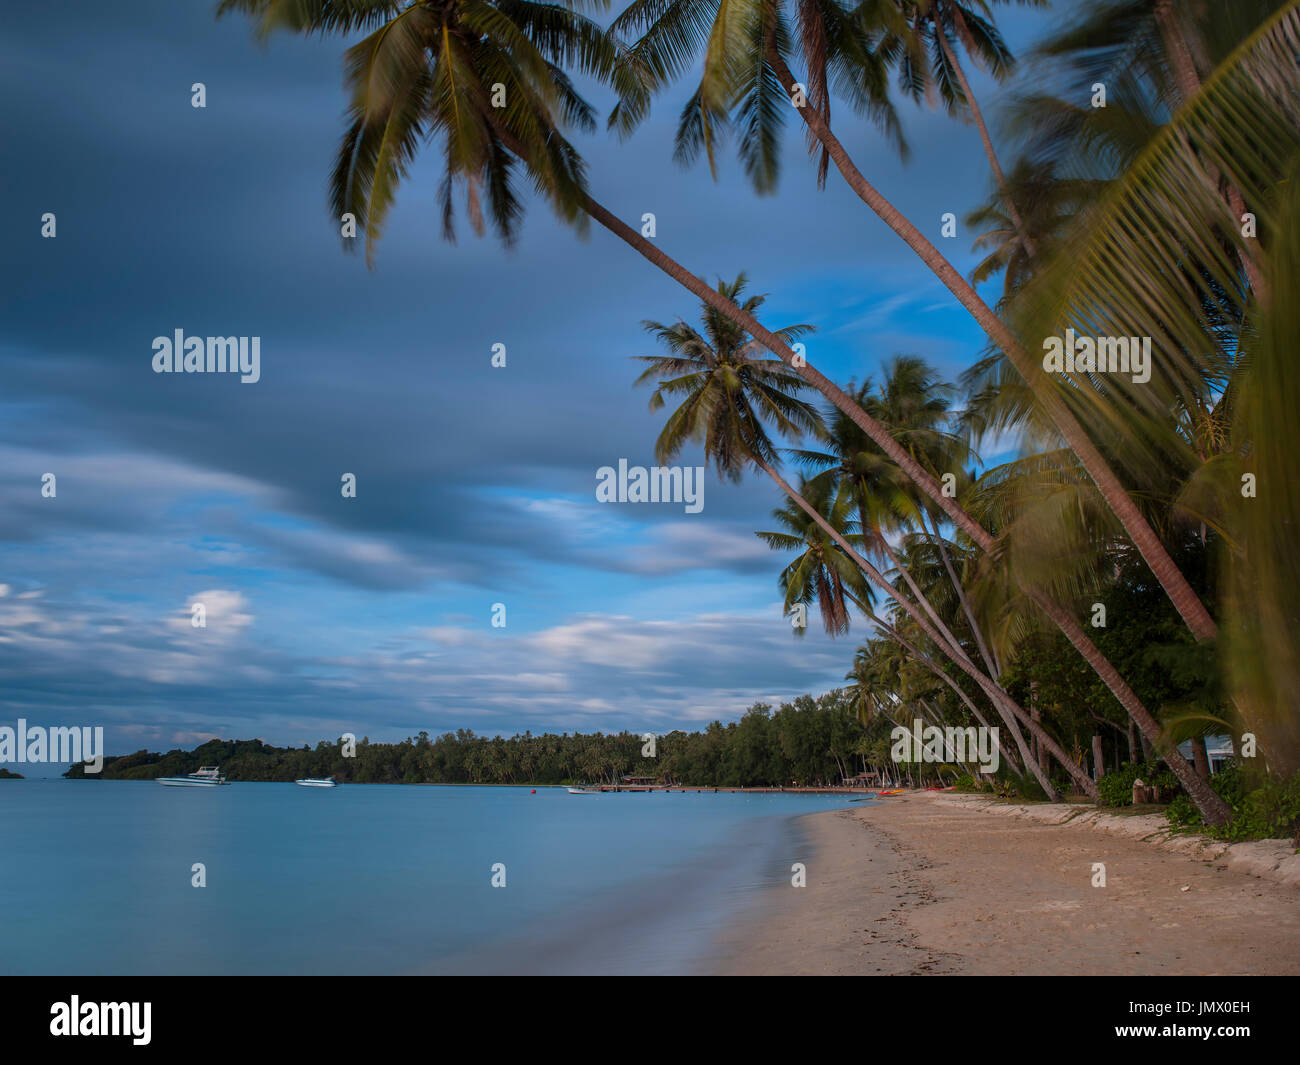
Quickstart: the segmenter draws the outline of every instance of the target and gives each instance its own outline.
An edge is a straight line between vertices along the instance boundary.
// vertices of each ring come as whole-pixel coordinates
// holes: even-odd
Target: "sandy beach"
[[[775,886],[721,936],[702,970],[724,975],[1090,974],[1300,974],[1300,889],[1251,876],[1234,868],[1093,828],[1037,823],[939,796],[917,794],[854,809],[813,814],[799,821],[808,841],[807,854],[791,857],[807,866],[807,887]],[[1094,863],[1105,864],[1106,886],[1093,887]]]

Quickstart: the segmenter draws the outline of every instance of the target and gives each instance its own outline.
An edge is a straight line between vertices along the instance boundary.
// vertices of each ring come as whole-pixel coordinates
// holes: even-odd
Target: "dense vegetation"
[[[755,703],[739,721],[725,725],[715,721],[699,732],[675,731],[656,737],[656,758],[643,758],[643,737],[630,733],[521,734],[508,738],[479,736],[466,729],[432,738],[425,732],[397,743],[373,743],[364,738],[356,743],[354,758],[343,758],[341,744],[321,742],[314,747],[279,748],[254,740],[212,740],[190,751],[148,752],[105,758],[102,779],[147,780],[190,773],[202,765],[220,765],[228,779],[240,781],[289,781],[303,777],[332,775],[341,782],[383,783],[561,784],[579,781],[610,782],[631,775],[696,786],[836,785],[859,770],[872,745],[843,691],[833,691],[815,699],[805,694],[773,711],[770,706]],[[78,764],[64,775],[74,778],[88,777]]]

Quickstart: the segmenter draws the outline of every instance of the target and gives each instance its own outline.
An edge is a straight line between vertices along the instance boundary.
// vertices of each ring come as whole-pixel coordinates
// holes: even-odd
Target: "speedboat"
[[[569,794],[577,795],[592,794],[599,794],[600,789],[582,786],[568,786],[567,790]]]
[[[305,778],[294,781],[296,785],[307,787],[334,787],[338,786],[337,782],[331,777],[326,778]]]
[[[187,775],[178,777],[164,777],[156,778],[156,782],[165,786],[190,787],[211,787],[228,785],[229,781],[219,773],[219,767],[213,766],[207,766]]]

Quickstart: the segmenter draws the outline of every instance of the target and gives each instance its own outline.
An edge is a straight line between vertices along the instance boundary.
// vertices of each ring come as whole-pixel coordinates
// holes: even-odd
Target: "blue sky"
[[[104,725],[110,754],[236,736],[299,744],[349,731],[381,740],[468,727],[480,732],[688,728],[842,682],[854,642],[792,638],[775,583],[783,561],[754,538],[779,500],[767,483],[707,484],[701,514],[673,505],[598,505],[595,470],[623,459],[648,464],[659,425],[630,356],[655,352],[639,322],[695,316],[696,300],[600,229],[581,239],[532,201],[521,241],[509,251],[462,228],[458,246],[441,241],[434,159],[419,161],[400,194],[374,269],[340,251],[324,188],[342,123],[341,40],[278,37],[259,49],[241,19],[214,20],[211,6],[139,2],[7,8],[0,17],[7,253],[0,265],[0,693],[0,721]],[[979,355],[981,334],[906,248],[831,175],[819,194],[798,128],[787,125],[785,176],[777,196],[755,197],[728,156],[714,184],[704,166],[682,171],[671,162],[672,134],[685,87],[675,87],[632,141],[580,137],[595,196],[630,223],[653,211],[660,246],[708,279],[748,271],[769,324],[814,323],[808,360],[839,381],[871,374],[893,353],[917,352],[953,375]],[[974,128],[908,105],[900,107],[914,158],[904,167],[874,131],[842,115],[838,132],[869,178],[937,240],[941,213],[963,214],[987,194],[986,169]],[[261,381],[152,373],[152,339],[180,328],[188,334],[261,337]],[[1053,16],[1008,8],[999,19],[1016,51],[1041,34]],[[964,272],[975,262],[965,229],[941,246]],[[358,476],[357,499],[340,497],[342,473]],[[981,97],[992,112],[999,92],[976,73]],[[207,628],[189,625],[192,602],[206,603]],[[57,214],[57,238],[41,239],[43,213]],[[207,108],[190,107],[192,83],[206,84]],[[507,345],[507,368],[490,367],[492,344]],[[57,498],[41,498],[41,476],[56,473]],[[507,604],[507,628],[489,625],[496,602]]]

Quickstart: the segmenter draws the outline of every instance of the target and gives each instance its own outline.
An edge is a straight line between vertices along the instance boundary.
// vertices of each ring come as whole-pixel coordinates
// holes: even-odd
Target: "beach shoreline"
[[[1121,975],[1300,974],[1300,895],[1295,887],[1254,876],[1211,854],[1199,855],[1092,828],[1045,822],[940,795],[917,793],[866,806],[807,815],[798,820],[805,839],[806,888],[789,883],[769,889],[719,935],[698,971],[723,975],[918,975],[922,974]],[[1098,884],[1098,866],[1104,866],[1105,884]]]

